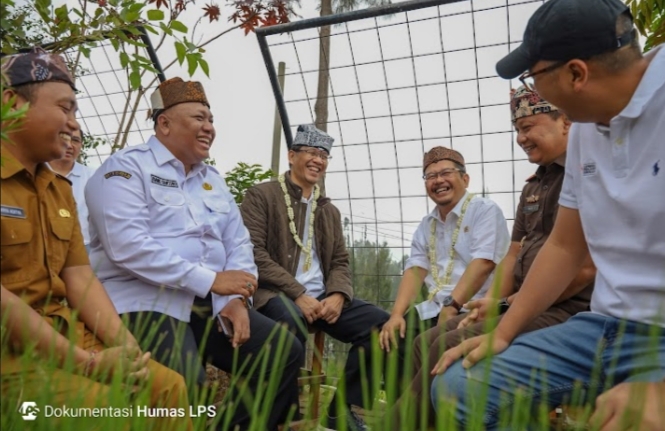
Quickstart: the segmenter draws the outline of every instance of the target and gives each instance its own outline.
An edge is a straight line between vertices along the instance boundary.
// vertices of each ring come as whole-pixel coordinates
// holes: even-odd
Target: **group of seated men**
[[[552,0],[537,10],[528,24],[523,45],[496,65],[500,77],[521,79],[524,84],[509,96],[512,119],[519,145],[538,169],[524,184],[511,236],[502,212],[493,201],[467,192],[470,179],[461,152],[437,146],[424,153],[423,176],[426,193],[436,206],[415,231],[411,251],[391,314],[354,296],[340,212],[318,187],[330,161],[333,139],[311,125],[300,126],[288,153],[289,169],[275,180],[249,188],[239,208],[216,168],[204,164],[216,135],[209,103],[201,83],[174,78],[163,82],[151,96],[154,135],[143,145],[132,146],[113,155],[92,175],[74,162],[81,148],[74,83],[61,57],[38,50],[3,58],[2,69],[10,85],[1,96],[17,108],[30,103],[23,126],[9,133],[11,142],[2,142],[2,390],[24,401],[51,387],[54,405],[82,392],[81,406],[103,406],[113,376],[147,389],[151,406],[176,408],[196,404],[206,384],[205,363],[244,377],[229,388],[234,405],[228,421],[220,421],[219,427],[247,429],[260,420],[267,431],[298,420],[298,379],[309,327],[350,345],[341,387],[330,404],[325,424],[328,429],[369,429],[355,409],[373,398],[388,355],[396,356],[400,395],[374,429],[402,429],[402,424],[425,420],[433,428],[438,413],[448,409],[461,427],[473,422],[478,408],[474,395],[489,391],[480,420],[487,430],[502,429],[501,415],[511,410],[520,389],[528,392],[533,404],[553,407],[567,401],[578,386],[597,404],[592,419],[602,430],[622,430],[626,420],[642,424],[640,430],[661,430],[665,408],[665,230],[658,227],[665,215],[665,182],[659,163],[665,163],[665,54],[660,47],[642,57],[629,12],[619,0],[578,1],[575,35],[559,32],[572,0]],[[153,418],[155,430],[192,429],[190,417]],[[25,363],[25,351],[56,360],[54,372],[40,373],[40,361]],[[429,293],[424,301],[414,304],[424,282]],[[468,369],[483,358],[492,366]],[[258,420],[255,411],[268,412]]]

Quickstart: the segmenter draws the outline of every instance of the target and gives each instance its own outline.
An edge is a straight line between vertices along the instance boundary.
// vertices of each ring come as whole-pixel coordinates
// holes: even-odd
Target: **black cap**
[[[498,75],[506,79],[515,78],[539,61],[568,61],[576,58],[583,59],[615,50],[630,43],[634,36],[632,31],[622,35],[616,35],[616,23],[619,15],[626,13],[631,17],[628,6],[619,0],[550,0],[539,7],[529,20],[524,35],[522,44],[497,63],[496,68]]]

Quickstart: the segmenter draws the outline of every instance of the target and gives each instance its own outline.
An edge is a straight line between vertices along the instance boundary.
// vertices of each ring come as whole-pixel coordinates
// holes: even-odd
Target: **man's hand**
[[[395,334],[398,330],[401,339],[405,338],[406,322],[402,315],[391,315],[388,321],[383,326],[380,335],[379,334],[380,347],[387,352],[390,352],[390,345],[397,346],[397,340]]]
[[[329,324],[334,324],[338,319],[341,314],[342,309],[345,301],[345,297],[340,293],[333,293],[321,301],[320,304],[322,305],[321,309],[319,313],[320,318],[324,320]]]
[[[660,431],[665,423],[665,382],[626,382],[618,385],[600,395],[596,400],[595,411],[588,422],[600,431]]]
[[[491,333],[482,335],[468,339],[453,348],[446,351],[442,356],[434,367],[431,373],[433,375],[444,373],[451,365],[463,356],[466,355],[461,366],[468,369],[481,360],[490,355],[495,355],[505,350],[511,343],[501,338],[497,330]]]
[[[443,324],[450,319],[458,315],[459,311],[454,307],[450,306],[448,307],[443,307],[440,312],[437,325],[439,325],[439,326]]]
[[[237,348],[249,340],[250,336],[250,330],[249,313],[243,301],[238,298],[235,298],[228,303],[220,312],[221,317],[229,320],[233,329],[233,333],[231,341],[233,348]]]
[[[306,294],[302,294],[296,298],[295,303],[300,309],[309,324],[312,324],[313,322],[321,317],[322,305],[323,304],[316,299]]]
[[[88,373],[93,379],[101,381],[109,381],[116,373],[120,373],[122,377],[130,377],[134,379],[141,380],[147,379],[148,375],[147,364],[151,356],[150,352],[144,353],[137,347],[118,346],[102,350],[96,354],[90,366]]]
[[[493,298],[483,298],[471,301],[464,305],[464,308],[470,310],[466,317],[459,323],[457,329],[461,329],[483,320],[491,313],[497,316],[498,300]]]
[[[212,286],[211,291],[219,295],[240,295],[246,298],[251,297],[256,290],[258,284],[256,278],[252,274],[239,270],[227,270],[229,271],[218,272]]]

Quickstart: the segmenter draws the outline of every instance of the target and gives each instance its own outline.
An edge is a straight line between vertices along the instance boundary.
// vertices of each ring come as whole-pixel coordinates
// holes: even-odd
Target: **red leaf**
[[[214,20],[219,20],[219,17],[221,13],[220,7],[215,4],[205,4],[207,5],[203,9],[205,12],[204,16],[208,16],[211,23]]]
[[[169,6],[167,2],[167,0],[148,0],[148,4],[152,4],[154,3],[156,4],[156,8],[159,9],[162,5],[168,8]]]

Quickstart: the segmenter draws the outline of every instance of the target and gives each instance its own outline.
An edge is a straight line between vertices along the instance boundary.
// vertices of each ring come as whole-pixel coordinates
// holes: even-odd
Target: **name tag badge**
[[[178,183],[176,180],[166,179],[157,176],[153,174],[151,174],[151,180],[152,184],[155,184],[160,186],[174,188],[178,188]]]
[[[26,219],[26,215],[24,209],[17,207],[8,206],[4,205],[0,205],[0,213],[1,215],[6,217]]]
[[[539,209],[539,204],[533,204],[531,205],[527,205],[523,207],[523,213],[528,214],[534,213],[538,211]]]

